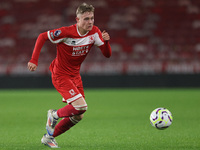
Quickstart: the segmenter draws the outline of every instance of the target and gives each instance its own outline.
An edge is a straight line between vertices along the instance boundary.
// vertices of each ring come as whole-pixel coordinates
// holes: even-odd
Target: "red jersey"
[[[57,29],[51,30],[47,32],[49,40],[53,43],[57,43],[57,56],[52,63],[49,69],[53,72],[51,73],[74,75],[79,74],[81,64],[84,60],[89,52],[92,46],[95,45],[100,46],[104,44],[101,34],[100,30],[95,26],[93,26],[93,29],[84,35],[81,35],[78,30],[77,25],[73,25],[68,27],[64,27]]]
[[[111,48],[108,42],[103,40],[102,35],[98,27],[94,26],[93,26],[92,30],[87,32],[85,35],[81,35],[78,30],[76,23],[75,25],[70,26],[66,27],[62,27],[58,29],[51,30],[47,32],[43,33],[38,36],[32,56],[31,62],[37,65],[41,49],[46,40],[48,39],[53,43],[57,44],[57,55],[55,59],[53,61],[50,66],[50,71],[55,75],[66,75],[75,76],[79,74],[80,72],[80,67],[90,50],[93,45],[94,45],[98,46],[101,50],[105,57],[110,57],[111,55]]]

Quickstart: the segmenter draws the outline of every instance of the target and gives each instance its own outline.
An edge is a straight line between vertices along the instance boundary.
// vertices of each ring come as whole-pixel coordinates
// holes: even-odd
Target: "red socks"
[[[59,118],[67,117],[71,117],[75,115],[79,114],[79,111],[74,108],[71,104],[69,104],[64,107],[57,110],[57,114]]]
[[[53,137],[56,137],[61,134],[67,131],[68,130],[77,123],[78,123],[78,121],[73,119],[72,117],[66,117],[68,118],[63,118],[56,126],[54,132]]]
[[[67,131],[68,130],[77,123],[80,121],[73,118],[74,115],[79,115],[84,113],[87,109],[87,105],[80,106],[76,106],[76,108],[74,107],[70,104],[69,104],[64,107],[57,110],[57,115],[59,118],[63,118],[55,127],[55,128],[54,132],[53,137],[56,137],[61,134]]]
[[[59,118],[67,117],[71,117],[75,115],[79,115],[84,113],[87,109],[87,105],[79,106],[75,106],[75,107],[70,104],[69,104],[64,107],[57,110],[57,114]]]

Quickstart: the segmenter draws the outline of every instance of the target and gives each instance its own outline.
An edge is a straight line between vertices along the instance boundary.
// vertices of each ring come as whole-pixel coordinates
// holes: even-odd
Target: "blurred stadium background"
[[[33,73],[27,70],[27,63],[30,59],[37,36],[42,32],[52,29],[75,24],[75,12],[78,5],[83,2],[92,4],[95,8],[95,24],[102,30],[106,30],[110,33],[111,39],[110,43],[113,51],[113,56],[109,59],[103,57],[98,48],[94,48],[86,59],[82,66],[81,73],[83,76],[84,85],[87,87],[184,87],[200,87],[200,38],[199,34],[200,28],[200,1],[196,0],[100,0],[26,0],[0,0],[0,88],[5,88],[48,87],[52,87],[50,79],[49,65],[56,55],[56,46],[47,41],[42,50],[39,61],[39,66],[37,71]]]

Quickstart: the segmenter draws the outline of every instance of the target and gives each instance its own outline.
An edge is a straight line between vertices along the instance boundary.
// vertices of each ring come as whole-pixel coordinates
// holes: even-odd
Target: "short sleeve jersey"
[[[58,29],[51,30],[47,32],[48,37],[51,42],[57,44],[57,55],[53,62],[51,63],[50,68],[51,72],[56,75],[67,75],[74,76],[79,74],[80,72],[80,67],[90,50],[93,45],[100,46],[104,44],[102,37],[102,35],[98,27],[94,26],[93,26],[92,30],[83,35],[80,34],[77,28],[77,24],[70,26],[66,27],[62,27]]]

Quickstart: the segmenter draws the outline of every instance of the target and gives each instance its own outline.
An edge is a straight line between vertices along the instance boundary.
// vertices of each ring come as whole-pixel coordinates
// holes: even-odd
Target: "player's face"
[[[85,34],[87,32],[92,30],[94,23],[94,13],[92,12],[86,12],[82,14],[77,16],[77,18],[76,18],[79,31],[81,34]]]

